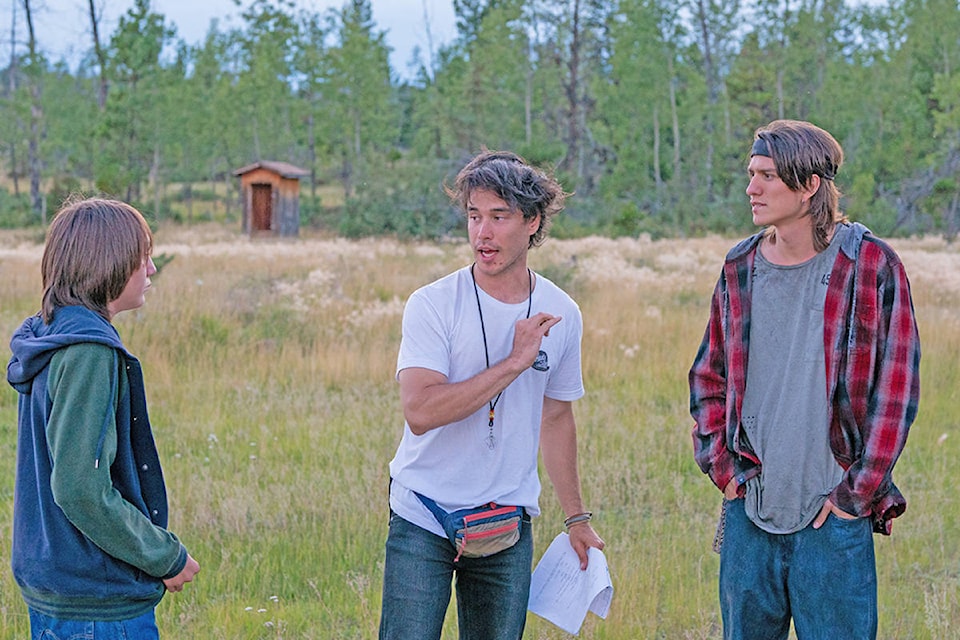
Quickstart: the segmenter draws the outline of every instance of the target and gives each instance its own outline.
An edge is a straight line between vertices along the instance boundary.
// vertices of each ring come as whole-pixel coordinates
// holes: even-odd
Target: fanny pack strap
[[[415,491],[413,492],[424,505],[434,516],[439,523],[443,525],[444,518],[449,514],[441,509],[435,501]]]

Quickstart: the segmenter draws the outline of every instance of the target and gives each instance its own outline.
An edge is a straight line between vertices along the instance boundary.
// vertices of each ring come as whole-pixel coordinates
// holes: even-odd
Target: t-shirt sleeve
[[[572,401],[581,398],[585,392],[583,384],[581,364],[582,317],[578,307],[574,304],[571,309],[565,314],[561,323],[569,323],[560,357],[555,369],[549,379],[544,395],[555,400]]]
[[[448,377],[450,373],[450,339],[440,312],[421,290],[410,296],[405,306],[402,321],[402,335],[396,373],[408,368],[423,368],[438,372]]]

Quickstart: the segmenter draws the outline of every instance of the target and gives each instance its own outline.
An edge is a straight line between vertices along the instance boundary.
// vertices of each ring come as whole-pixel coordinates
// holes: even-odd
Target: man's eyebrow
[[[493,207],[489,210],[499,212],[512,212],[515,210],[508,205],[507,206],[497,207]],[[471,203],[468,203],[467,208],[469,210],[479,210],[479,207]]]

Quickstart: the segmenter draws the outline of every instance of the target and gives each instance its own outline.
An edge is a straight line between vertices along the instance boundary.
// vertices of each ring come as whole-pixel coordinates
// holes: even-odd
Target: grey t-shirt
[[[745,506],[748,517],[760,528],[771,533],[792,533],[805,528],[817,515],[829,494],[842,478],[842,470],[830,450],[823,337],[823,309],[831,271],[848,226],[838,225],[829,247],[811,259],[799,265],[783,266],[769,263],[758,250],[754,266],[746,391],[742,408],[742,423],[751,444],[762,463],[762,474],[747,484]]]

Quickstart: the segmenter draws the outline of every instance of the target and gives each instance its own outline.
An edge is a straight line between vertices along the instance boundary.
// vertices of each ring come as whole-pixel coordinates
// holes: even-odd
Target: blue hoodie
[[[100,315],[81,306],[59,307],[48,326],[38,315],[27,319],[13,335],[6,379],[20,394],[12,557],[13,573],[28,606],[54,618],[82,620],[120,620],[136,617],[153,609],[166,592],[162,580],[177,575],[186,564],[188,554],[175,535],[167,531],[168,511],[165,486],[147,412],[140,361],[126,351],[114,327]]]

